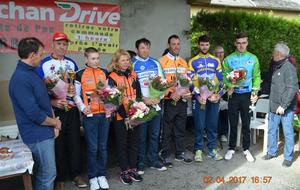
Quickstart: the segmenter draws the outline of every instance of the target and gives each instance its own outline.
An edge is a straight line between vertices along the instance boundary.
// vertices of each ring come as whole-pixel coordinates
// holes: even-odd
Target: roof
[[[296,11],[300,11],[300,1],[298,0],[189,0],[190,5],[191,4],[207,4],[221,6],[237,7],[254,8],[270,9],[279,10]]]

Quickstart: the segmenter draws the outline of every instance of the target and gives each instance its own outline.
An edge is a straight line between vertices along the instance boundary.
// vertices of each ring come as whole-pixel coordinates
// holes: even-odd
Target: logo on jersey
[[[186,72],[186,68],[184,67],[178,67],[177,70],[178,73],[185,73]]]
[[[171,74],[176,73],[176,68],[165,68],[164,70],[165,74]]]
[[[203,68],[205,66],[201,64],[200,63],[197,67],[199,70],[199,68]]]
[[[72,70],[71,67],[68,63],[68,61],[65,66],[66,70]]]
[[[208,63],[207,66],[210,67],[214,67],[214,64],[212,63]]]
[[[140,70],[144,71],[142,70],[145,70],[145,66],[141,66],[140,69]]]
[[[87,84],[91,85],[92,83],[93,85],[94,81],[92,77],[90,76],[86,76],[87,80],[86,79]]]
[[[250,60],[249,60],[245,63],[248,65],[250,65],[254,63]]]
[[[50,71],[52,72],[55,72],[55,65],[53,63],[50,67]]]
[[[207,78],[212,79],[210,80],[214,79],[215,74],[213,73],[204,73],[202,74],[198,73],[197,76],[199,78],[205,78],[203,79]]]

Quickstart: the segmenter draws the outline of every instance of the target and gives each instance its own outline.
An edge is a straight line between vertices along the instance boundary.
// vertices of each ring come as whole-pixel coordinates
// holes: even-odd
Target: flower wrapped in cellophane
[[[130,102],[129,105],[128,114],[128,118],[126,118],[126,121],[125,121],[127,129],[131,129],[136,126],[148,121],[155,117],[157,114],[156,110],[155,108],[151,106],[149,107],[143,102],[136,101],[134,102]]]
[[[49,93],[51,95],[55,98],[60,99],[65,99],[67,94],[68,88],[68,84],[62,80],[56,75],[53,75],[46,77],[44,80],[45,83]]]
[[[220,85],[218,81],[214,79],[210,79],[209,77],[199,77],[198,80],[199,88],[197,87],[194,88],[194,93],[199,94],[202,99],[206,100],[213,94],[218,93],[220,89]],[[205,109],[206,103],[201,103],[201,107],[199,107],[203,110]]]
[[[237,88],[242,86],[242,83],[246,81],[246,76],[247,74],[245,69],[243,68],[236,68],[238,69],[234,69],[230,70],[227,74],[226,72],[226,79],[227,79],[229,83],[228,87],[233,88]],[[230,98],[231,98],[231,94],[230,96],[227,97]]]
[[[243,81],[244,82],[246,79],[246,74],[247,74],[245,69],[243,68],[237,68],[239,69],[234,69],[227,73],[226,72],[226,77],[229,83],[234,87],[239,87]]]
[[[149,79],[150,79],[150,83],[149,88],[150,98],[158,98],[163,96],[166,91],[170,88],[174,86],[174,81],[170,82],[172,83],[167,83],[166,79],[162,79],[162,77],[158,76],[150,76]]]
[[[54,71],[54,67],[52,68],[50,68],[51,73],[52,74],[44,78],[44,81],[48,90],[48,92],[53,98],[60,99],[66,99],[68,103],[68,104],[64,106],[64,110],[67,111],[74,107],[74,103],[72,99],[72,97],[68,97],[69,84],[68,81],[68,75],[64,69],[61,66],[57,72]]]
[[[99,98],[102,101],[105,108],[106,114],[106,118],[110,118],[112,113],[117,110],[120,105],[122,104],[123,96],[123,90],[116,87],[107,87],[99,80],[98,84],[97,85],[96,91]]]
[[[176,83],[175,89],[174,89],[179,96],[186,95],[184,94],[190,93],[189,89],[191,84],[192,84],[192,81],[189,76],[185,73],[177,73],[176,76],[176,81],[175,85]],[[177,103],[174,99],[172,102],[173,105],[176,105]],[[183,100],[184,102],[184,99]]]

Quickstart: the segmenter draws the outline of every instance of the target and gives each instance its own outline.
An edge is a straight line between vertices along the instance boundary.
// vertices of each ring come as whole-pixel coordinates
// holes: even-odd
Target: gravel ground
[[[289,168],[283,168],[281,165],[283,161],[283,153],[282,155],[283,145],[280,141],[279,148],[280,152],[278,157],[268,161],[262,160],[262,140],[263,134],[261,133],[257,140],[258,144],[251,146],[251,150],[256,158],[255,163],[248,163],[245,157],[243,155],[240,147],[231,161],[221,160],[223,161],[214,161],[205,154],[203,163],[198,163],[194,162],[190,164],[185,164],[181,162],[173,161],[174,166],[166,171],[162,172],[146,168],[143,182],[136,182],[131,185],[124,185],[120,182],[118,174],[119,169],[114,163],[110,162],[110,166],[108,174],[110,189],[115,190],[120,189],[127,190],[131,189],[138,190],[195,190],[203,189],[208,190],[224,190],[239,189],[244,190],[248,189],[259,190],[279,190],[300,189],[300,161],[298,149],[298,145],[295,145],[295,159],[293,165]],[[188,132],[186,137],[188,155],[192,157],[193,143],[193,134]],[[225,155],[227,148],[227,143],[223,143],[223,149],[220,150],[221,155]],[[204,178],[212,178],[212,184],[205,182]],[[72,183],[67,184],[68,189],[76,189]]]
[[[262,138],[263,134],[261,133],[257,140],[258,144],[251,146],[251,150],[256,158],[255,163],[248,163],[242,153],[241,149],[238,150],[231,161],[221,160],[223,161],[215,161],[209,158],[205,153],[203,163],[198,163],[194,162],[188,165],[180,162],[175,161],[173,162],[174,166],[166,171],[162,172],[146,168],[143,182],[136,182],[131,185],[125,185],[120,182],[119,177],[119,167],[116,165],[115,154],[112,149],[109,151],[110,156],[108,174],[108,178],[111,190],[133,190],[197,190],[201,189],[210,190],[224,190],[239,189],[244,190],[248,189],[252,190],[285,190],[300,189],[300,162],[298,149],[298,145],[295,145],[295,159],[293,165],[289,168],[284,168],[281,166],[283,159],[283,155],[282,153],[283,145],[280,141],[279,155],[278,157],[268,161],[262,160]],[[23,189],[21,178],[16,178],[14,179],[1,181],[0,186],[1,190],[11,189],[12,190]],[[187,154],[192,157],[193,143],[193,134],[187,131]],[[66,190],[74,190],[79,189],[70,182],[66,182]],[[221,155],[225,155],[227,148],[227,143],[223,143],[223,149],[220,150]],[[212,183],[207,183],[210,179]],[[88,188],[84,188],[81,190],[90,189]],[[87,179],[86,174],[84,179]]]

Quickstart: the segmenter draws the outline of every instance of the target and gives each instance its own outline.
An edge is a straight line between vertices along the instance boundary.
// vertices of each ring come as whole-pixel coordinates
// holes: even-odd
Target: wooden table
[[[23,180],[24,188],[26,190],[30,190],[34,189],[32,187],[31,174],[30,174],[27,172],[19,174],[17,174],[9,175],[0,177],[0,180],[14,177],[21,176],[22,176]]]
[[[0,159],[0,180],[18,176],[22,176],[25,189],[26,190],[30,190],[34,189],[32,187],[31,176],[34,162],[33,161],[32,155],[30,149],[20,140],[9,140],[11,141],[0,142],[0,147],[8,147],[12,151],[13,155],[11,158],[5,159]]]

